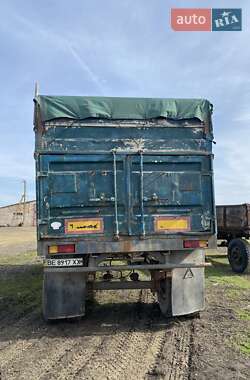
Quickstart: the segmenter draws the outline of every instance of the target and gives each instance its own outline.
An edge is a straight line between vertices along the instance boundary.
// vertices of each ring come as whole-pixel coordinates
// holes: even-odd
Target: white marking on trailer
[[[194,277],[194,275],[191,269],[189,268],[188,268],[185,273],[183,279],[192,278]]]
[[[58,222],[53,222],[52,221],[51,226],[53,230],[58,230],[62,225],[62,223],[57,221]]]

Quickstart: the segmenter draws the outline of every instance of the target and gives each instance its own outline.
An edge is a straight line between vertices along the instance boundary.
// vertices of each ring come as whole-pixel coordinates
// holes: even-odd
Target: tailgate
[[[78,236],[86,237],[122,235],[143,235],[147,236],[173,234],[214,233],[213,187],[212,180],[211,157],[204,155],[195,156],[166,155],[112,153],[104,154],[41,155],[39,159],[38,184],[38,205],[40,232],[47,236]]]

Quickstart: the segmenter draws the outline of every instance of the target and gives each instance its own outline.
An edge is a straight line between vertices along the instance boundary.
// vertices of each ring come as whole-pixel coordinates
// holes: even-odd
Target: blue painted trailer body
[[[168,240],[185,236],[201,236],[212,237],[215,233],[215,225],[212,159],[212,128],[197,120],[171,121],[159,119],[148,121],[112,121],[87,119],[81,122],[65,120],[48,121],[44,124],[42,134],[38,128],[36,135],[38,221],[38,241],[46,241],[46,239],[69,239],[79,242],[82,253],[94,253],[94,247],[99,253],[98,240],[102,246],[104,241],[111,242],[118,239],[132,241],[146,238],[147,244],[142,245],[144,250],[148,244],[149,250],[153,240],[157,239],[162,242],[160,250],[168,249]],[[103,223],[103,230],[86,234],[67,232],[66,221],[82,219],[100,218]],[[191,227],[185,231],[160,231],[155,228],[156,217],[187,217]],[[119,249],[124,250],[124,243]]]

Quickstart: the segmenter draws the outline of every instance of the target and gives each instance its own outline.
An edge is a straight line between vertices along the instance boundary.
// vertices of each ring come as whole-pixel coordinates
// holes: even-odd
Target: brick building
[[[0,207],[0,227],[3,226],[15,227],[18,226],[35,226],[36,224],[36,203],[33,199],[33,201],[29,201],[24,203],[19,203],[2,207]]]

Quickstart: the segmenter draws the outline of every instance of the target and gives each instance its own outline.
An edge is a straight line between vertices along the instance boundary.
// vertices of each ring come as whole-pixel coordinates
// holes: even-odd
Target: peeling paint
[[[123,140],[123,145],[125,149],[134,150],[143,150],[145,145],[145,139],[125,139],[127,140]],[[122,148],[117,148],[120,149]]]
[[[201,224],[204,229],[205,230],[209,230],[211,227],[211,216],[210,212],[205,211],[204,214],[201,215]]]

